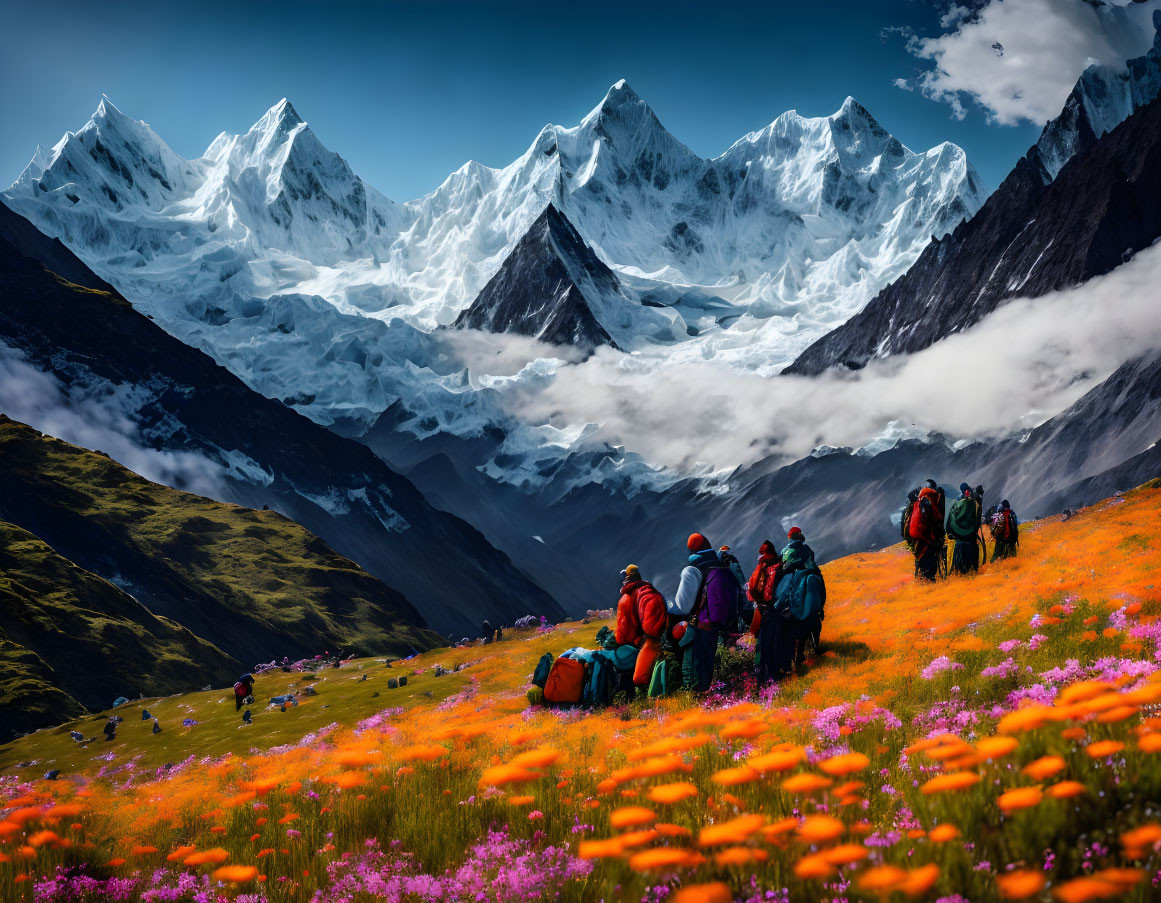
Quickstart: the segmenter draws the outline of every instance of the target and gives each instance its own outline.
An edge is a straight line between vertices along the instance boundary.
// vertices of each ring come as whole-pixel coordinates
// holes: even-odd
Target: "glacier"
[[[499,426],[504,447],[480,469],[516,484],[535,484],[558,461],[593,439],[593,424],[525,423],[512,406],[513,391],[530,392],[570,364],[569,354],[540,347],[517,372],[498,374],[479,356],[467,367],[445,336],[550,204],[565,215],[622,287],[601,315],[614,320],[621,365],[636,372],[710,360],[761,377],[775,374],[814,340],[858,312],[877,291],[907,270],[933,236],[942,236],[980,208],[986,193],[961,148],[946,143],[919,153],[906,148],[851,97],[832,116],[805,117],[791,110],[709,160],[700,157],[671,135],[625,81],[618,81],[577,126],[546,125],[518,159],[499,169],[469,161],[426,197],[397,204],[363,181],[339,155],[325,148],[287,99],[270,108],[244,135],[219,134],[199,159],[184,160],[149,127],[102,98],[89,122],[34,158],[4,195],[5,203],[66,245],[166,331],[209,354],[255,389],[346,435],[363,435],[391,408],[399,425],[420,439],[442,433],[471,439]],[[604,458],[586,479],[670,479],[628,450]],[[738,462],[704,462],[708,473]]]

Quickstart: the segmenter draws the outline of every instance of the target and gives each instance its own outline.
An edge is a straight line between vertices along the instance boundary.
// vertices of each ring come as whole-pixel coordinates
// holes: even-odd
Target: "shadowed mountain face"
[[[119,417],[133,428],[135,440],[149,451],[195,457],[218,499],[258,508],[266,505],[301,524],[410,599],[425,621],[442,633],[474,631],[485,616],[502,624],[531,611],[560,616],[560,606],[470,525],[429,505],[413,484],[390,469],[368,449],[311,422],[284,405],[257,394],[204,354],[169,336],[75,261],[68,284],[47,269],[65,250],[0,203],[0,342],[70,393],[81,392],[94,409],[113,399]]]
[[[354,647],[367,651],[407,655],[415,644],[426,648],[439,643],[439,636],[422,628],[422,618],[407,600],[283,515],[226,504],[147,481],[105,456],[42,434],[5,417],[0,422],[0,478],[6,488],[0,501],[0,517],[34,533],[64,557],[130,593],[138,606],[176,622],[228,654],[245,668],[283,655],[302,656]]]
[[[606,303],[634,303],[621,297],[619,284],[614,274],[591,250],[564,215],[550,204],[511,252],[498,272],[489,281],[470,306],[455,321],[455,327],[531,336],[550,344],[573,346],[588,352],[600,345],[618,347],[594,314],[594,307]]]
[[[836,365],[859,369],[872,358],[915,352],[976,323],[1009,298],[1038,296],[1074,286],[1110,271],[1161,235],[1161,100],[1152,101],[1067,162],[1048,185],[1038,153],[1022,159],[976,216],[927,248],[907,274],[886,288],[860,313],[810,346],[785,372],[812,376]]]
[[[5,520],[0,520],[0,602],[4,612],[0,635],[0,743],[22,733],[59,723],[87,711],[108,708],[118,696],[161,695],[191,690],[208,683],[227,687],[246,666],[174,621],[154,614],[129,594],[57,553],[38,537]],[[0,427],[6,434],[13,426],[9,420]]]

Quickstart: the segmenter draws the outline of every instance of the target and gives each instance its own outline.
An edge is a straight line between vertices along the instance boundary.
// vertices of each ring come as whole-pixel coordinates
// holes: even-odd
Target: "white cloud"
[[[949,103],[956,118],[964,118],[966,100],[980,104],[994,122],[1011,126],[1026,120],[1038,126],[1057,115],[1082,71],[1093,61],[1120,67],[1126,60],[1144,54],[1151,46],[1155,32],[1151,20],[1153,11],[1161,8],[1161,0],[1142,2],[1118,0],[1095,4],[1084,0],[990,0],[973,12],[954,4],[944,18],[943,27],[953,29],[938,37],[909,40],[909,51],[934,65],[914,82],[927,97]]]
[[[160,450],[148,447],[141,436],[134,416],[144,400],[131,388],[104,382],[65,386],[55,375],[38,369],[26,360],[20,351],[0,342],[0,412],[50,435],[89,449],[103,451],[120,464],[152,481],[218,498],[224,474],[222,466],[197,453]]]
[[[1161,280],[1161,246],[1145,250],[1125,265],[1078,288],[1035,299],[1010,301],[972,329],[948,338],[920,353],[876,362],[860,372],[819,378],[765,377],[737,372],[715,362],[675,365],[603,349],[583,363],[560,367],[554,376],[539,381],[512,381],[503,398],[510,413],[530,423],[549,423],[558,427],[599,424],[588,440],[623,446],[652,463],[691,472],[750,464],[772,453],[793,461],[821,445],[863,447],[882,434],[890,422],[895,433],[938,431],[960,439],[998,436],[1041,423],[1079,398],[1125,361],[1161,344],[1161,317],[1157,317],[1155,287]]]

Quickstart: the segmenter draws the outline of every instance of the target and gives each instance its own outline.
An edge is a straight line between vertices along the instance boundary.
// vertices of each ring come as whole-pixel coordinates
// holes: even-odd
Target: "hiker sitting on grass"
[[[247,673],[242,676],[234,686],[236,705],[236,711],[240,711],[245,704],[247,699],[252,697],[255,680],[252,674]]]
[[[633,682],[636,687],[644,688],[648,686],[655,664],[661,653],[660,641],[668,625],[668,614],[664,598],[650,583],[642,578],[639,568],[634,564],[630,564],[623,571],[621,593],[617,607],[615,641],[618,646],[630,645],[638,649],[633,675]]]

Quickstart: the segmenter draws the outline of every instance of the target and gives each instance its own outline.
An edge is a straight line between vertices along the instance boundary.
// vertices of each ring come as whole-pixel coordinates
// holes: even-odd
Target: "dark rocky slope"
[[[588,352],[601,345],[617,346],[595,316],[592,305],[596,299],[585,295],[619,296],[619,284],[614,274],[595,254],[564,215],[550,204],[531,226],[470,306],[463,311],[454,323],[454,327],[531,336],[550,344],[569,345]]]
[[[532,610],[555,616],[563,614],[557,603],[471,525],[430,505],[412,483],[389,468],[366,447],[319,426],[280,403],[257,394],[201,352],[171,337],[104,284],[75,258],[70,259],[72,278],[66,283],[51,271],[66,251],[0,203],[0,342],[18,350],[28,363],[51,374],[66,387],[84,386],[93,395],[132,392],[136,409],[132,414],[143,441],[157,449],[195,453],[220,466],[216,498],[256,508],[267,506],[308,528],[338,551],[408,597],[428,624],[443,634],[476,631],[482,617],[505,623]]]

